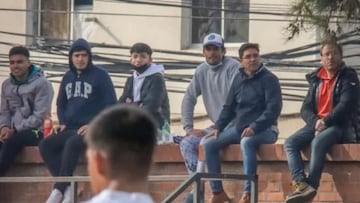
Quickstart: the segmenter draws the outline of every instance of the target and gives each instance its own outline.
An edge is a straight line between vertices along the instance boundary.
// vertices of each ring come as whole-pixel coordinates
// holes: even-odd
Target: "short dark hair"
[[[135,181],[146,179],[150,169],[154,148],[156,144],[157,127],[151,115],[139,107],[119,104],[109,108],[103,111],[91,121],[90,127],[85,139],[88,146],[91,149],[102,151],[106,154],[108,163],[106,163],[111,170],[107,171],[106,178],[113,179],[122,176],[128,177]]]
[[[255,43],[244,43],[246,44],[242,44],[239,49],[238,51],[240,60],[242,58],[245,51],[245,50],[249,49],[253,48],[251,49],[256,49],[259,53],[259,44]]]
[[[30,56],[29,50],[25,47],[23,46],[14,46],[16,47],[12,47],[9,52],[9,57],[13,55],[22,55],[27,57],[28,59]]]
[[[152,54],[152,50],[150,46],[144,43],[135,43],[130,49],[130,54],[135,53],[147,53],[150,57]]]
[[[322,52],[324,47],[327,46],[332,46],[336,48],[339,52],[342,57],[343,55],[343,51],[342,46],[338,44],[335,40],[326,40],[321,43],[320,54],[322,57]]]

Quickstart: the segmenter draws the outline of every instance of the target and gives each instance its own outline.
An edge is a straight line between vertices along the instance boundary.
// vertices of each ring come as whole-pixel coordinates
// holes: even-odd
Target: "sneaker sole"
[[[304,203],[308,201],[311,201],[316,195],[316,191],[312,191],[314,192],[311,192],[305,196],[295,196],[289,199],[287,199],[286,198],[285,203]]]

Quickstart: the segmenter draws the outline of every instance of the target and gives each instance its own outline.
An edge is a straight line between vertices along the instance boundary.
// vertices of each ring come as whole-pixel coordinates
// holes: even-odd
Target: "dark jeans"
[[[333,145],[342,142],[343,132],[341,128],[333,126],[326,129],[315,136],[315,131],[311,128],[306,126],[299,130],[293,135],[286,139],[284,146],[287,156],[289,169],[290,169],[293,180],[298,182],[301,181],[306,181],[317,190],[321,176],[324,166],[325,162],[326,154]],[[309,166],[309,175],[306,180],[304,169],[304,165],[303,161],[301,157],[301,150],[310,145],[311,143],[311,154]]]
[[[41,131],[33,130],[26,130],[17,133],[9,137],[6,141],[2,142],[0,142],[0,176],[4,176],[11,165],[20,151],[21,151],[23,147],[28,146],[37,146],[39,142],[43,137],[43,133]]]
[[[274,128],[269,128],[262,131],[254,135],[249,137],[245,137],[241,138],[240,134],[236,128],[237,127],[231,127],[221,133],[217,139],[211,139],[204,143],[205,158],[209,173],[221,174],[221,163],[220,150],[227,146],[231,144],[240,144],[241,149],[243,157],[244,175],[252,175],[256,174],[257,170],[257,159],[256,154],[257,150],[261,144],[270,144],[275,143],[278,137],[278,130]],[[212,192],[218,192],[223,190],[222,181],[210,181],[210,187]],[[244,189],[247,193],[251,191],[251,182],[247,180],[244,183]]]
[[[83,153],[86,147],[83,136],[77,135],[77,130],[69,130],[65,129],[64,131],[57,134],[53,134],[48,137],[40,142],[39,146],[42,157],[45,163],[50,172],[54,176],[72,176],[77,164],[79,158],[81,153]],[[70,183],[56,183],[54,187],[64,193],[65,190]]]

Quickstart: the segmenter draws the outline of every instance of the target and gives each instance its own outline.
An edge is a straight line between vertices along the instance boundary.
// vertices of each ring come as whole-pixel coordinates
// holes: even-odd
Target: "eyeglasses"
[[[248,60],[253,58],[257,59],[259,56],[259,54],[248,54],[250,55],[246,55],[241,58],[244,59]]]

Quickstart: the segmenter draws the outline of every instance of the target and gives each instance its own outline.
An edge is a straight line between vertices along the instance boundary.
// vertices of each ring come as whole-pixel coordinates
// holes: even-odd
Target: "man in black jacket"
[[[119,99],[119,103],[135,104],[149,111],[157,122],[159,130],[158,144],[164,144],[172,141],[170,138],[170,111],[169,100],[164,77],[164,72],[165,70],[163,65],[154,63],[152,61],[152,50],[150,46],[144,43],[135,43],[130,49],[130,63],[133,67],[134,70],[133,75],[127,78],[122,96]]]
[[[335,42],[327,41],[322,44],[320,52],[322,67],[307,75],[306,77],[310,85],[308,92],[301,109],[301,115],[306,124],[304,128],[301,129],[287,139],[284,146],[288,157],[288,163],[296,190],[287,196],[286,203],[290,203],[305,202],[311,200],[316,194],[324,165],[326,154],[334,144],[346,142],[353,142],[349,136],[354,134],[352,119],[353,115],[352,111],[356,108],[359,92],[359,81],[355,70],[346,66],[342,59],[342,47]],[[311,153],[308,178],[305,176],[303,159],[302,161],[300,151],[311,144]]]

